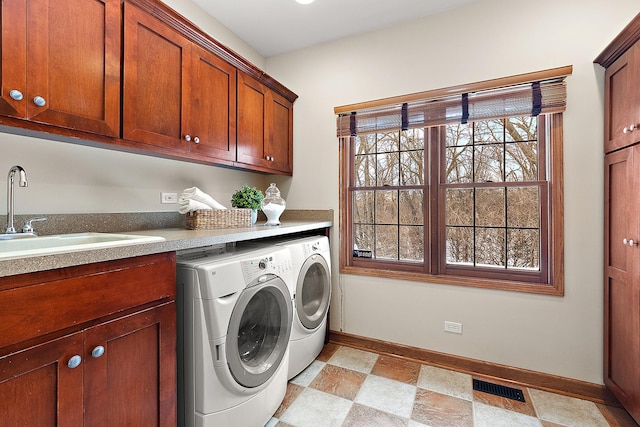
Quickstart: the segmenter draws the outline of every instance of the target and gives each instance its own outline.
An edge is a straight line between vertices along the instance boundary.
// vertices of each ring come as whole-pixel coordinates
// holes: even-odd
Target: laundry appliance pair
[[[314,360],[324,345],[327,315],[331,293],[330,264],[328,239],[322,235],[315,237],[212,247],[178,253],[177,282],[178,330],[178,371],[179,425],[204,427],[219,426],[263,426],[278,408],[284,397],[288,380],[300,372]]]

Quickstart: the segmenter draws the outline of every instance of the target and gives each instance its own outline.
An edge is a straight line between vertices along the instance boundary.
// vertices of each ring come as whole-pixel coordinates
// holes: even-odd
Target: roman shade
[[[565,78],[572,73],[572,66],[554,69],[456,87],[375,101],[350,106],[336,107],[338,136],[345,136],[402,129],[435,126],[456,122],[465,123],[472,121],[562,112],[566,106],[566,87]]]

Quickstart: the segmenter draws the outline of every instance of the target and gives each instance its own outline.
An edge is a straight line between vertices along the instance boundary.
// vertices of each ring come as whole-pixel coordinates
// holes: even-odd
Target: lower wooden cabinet
[[[176,426],[176,319],[175,296],[175,254],[162,254],[109,263],[17,276],[15,288],[11,286],[10,277],[0,279],[0,300],[3,310],[0,314],[0,322],[14,323],[19,316],[25,319],[43,302],[38,294],[46,299],[50,291],[59,292],[68,301],[67,310],[61,302],[52,301],[53,311],[38,311],[46,320],[64,327],[57,329],[54,325],[46,335],[29,338],[23,344],[6,342],[5,350],[0,352],[0,397],[3,426]],[[76,313],[83,311],[80,301],[91,301],[94,295],[103,300],[110,313],[86,320]],[[131,305],[130,295],[138,304],[139,298],[121,290],[133,289],[126,284],[139,288],[134,293],[143,296],[148,290],[149,300],[136,307]],[[69,327],[69,313],[81,321]],[[92,304],[100,304],[94,301],[86,306],[87,312],[93,312]],[[25,325],[25,337],[31,336],[30,327]],[[30,306],[24,296],[36,299]],[[119,306],[114,305],[115,297],[121,302]],[[85,284],[84,289],[78,288],[78,284]]]

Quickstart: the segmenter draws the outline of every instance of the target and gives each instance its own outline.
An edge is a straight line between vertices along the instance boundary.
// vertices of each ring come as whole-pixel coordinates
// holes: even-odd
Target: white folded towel
[[[192,187],[184,190],[178,201],[179,205],[179,212],[185,214],[192,211],[200,209],[227,209],[225,207],[215,200],[213,198],[196,187]]]
[[[210,206],[198,201],[190,199],[185,199],[184,202],[179,201],[179,210],[178,208],[179,213],[184,214],[197,210],[213,210]]]

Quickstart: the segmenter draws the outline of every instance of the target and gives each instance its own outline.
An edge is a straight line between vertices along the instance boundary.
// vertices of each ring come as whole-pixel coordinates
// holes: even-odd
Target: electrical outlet
[[[178,202],[178,198],[177,193],[166,193],[162,192],[161,195],[161,203],[164,204],[174,204]]]
[[[462,327],[463,327],[462,323],[453,322],[449,321],[445,321],[444,324],[444,331],[453,333],[462,334]]]

